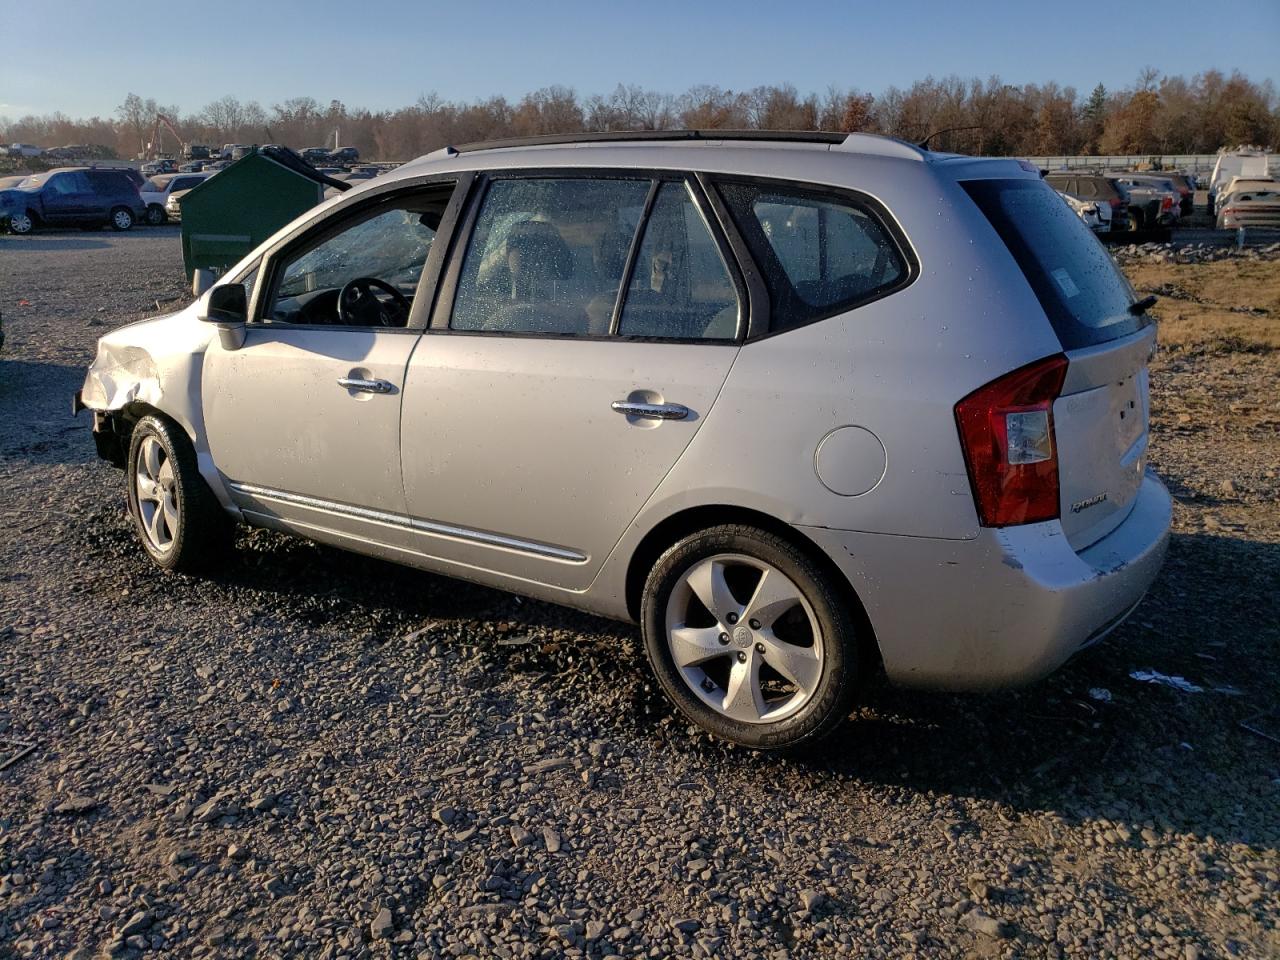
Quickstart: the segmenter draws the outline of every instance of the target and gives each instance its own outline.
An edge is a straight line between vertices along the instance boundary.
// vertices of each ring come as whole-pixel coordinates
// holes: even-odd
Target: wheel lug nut
[[[731,625],[738,623],[739,618],[738,614],[734,613],[729,613],[727,616],[727,622]]]
[[[737,659],[739,663],[745,663],[747,659],[746,651],[738,651],[737,655]]]
[[[721,632],[718,638],[720,644],[725,645],[729,643],[730,639],[729,634]]]
[[[765,648],[763,643],[756,643],[755,648],[757,652],[762,654],[765,653]]]
[[[761,622],[757,619],[752,618],[749,622],[749,625],[752,630],[759,630],[761,627]]]

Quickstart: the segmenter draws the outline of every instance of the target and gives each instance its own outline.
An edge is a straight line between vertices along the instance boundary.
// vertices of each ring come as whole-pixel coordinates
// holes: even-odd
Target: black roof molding
[[[501,139],[463,144],[444,148],[447,153],[458,154],[497,149],[587,143],[666,141],[751,141],[822,144],[833,145],[842,143],[849,137],[846,133],[823,131],[786,131],[705,129],[692,130],[611,131],[607,132],[563,134]]]

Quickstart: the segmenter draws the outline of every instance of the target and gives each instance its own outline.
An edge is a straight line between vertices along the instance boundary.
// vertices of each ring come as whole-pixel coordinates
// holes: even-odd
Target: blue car
[[[41,226],[68,226],[99,227],[107,225],[118,231],[129,230],[145,213],[145,206],[128,171],[118,168],[81,168],[61,168],[28,177],[15,188],[0,191],[0,220],[7,219],[8,229],[14,234],[26,234]]]

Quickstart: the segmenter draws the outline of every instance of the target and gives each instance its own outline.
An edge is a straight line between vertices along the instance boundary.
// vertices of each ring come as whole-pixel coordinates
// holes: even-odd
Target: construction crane
[[[162,153],[160,135],[162,126],[170,132],[178,144],[180,155],[185,155],[189,145],[182,137],[171,120],[166,115],[157,113],[149,141],[146,145],[146,149],[141,159],[154,160]]]

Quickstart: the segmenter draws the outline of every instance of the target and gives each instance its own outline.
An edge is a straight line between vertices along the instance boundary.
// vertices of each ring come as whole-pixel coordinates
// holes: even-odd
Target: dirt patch
[[[1160,322],[1160,342],[1163,347],[1223,351],[1274,350],[1280,348],[1280,262],[1233,259],[1207,263],[1138,263],[1125,266],[1125,271],[1140,295],[1155,294],[1161,298],[1154,312]]]

